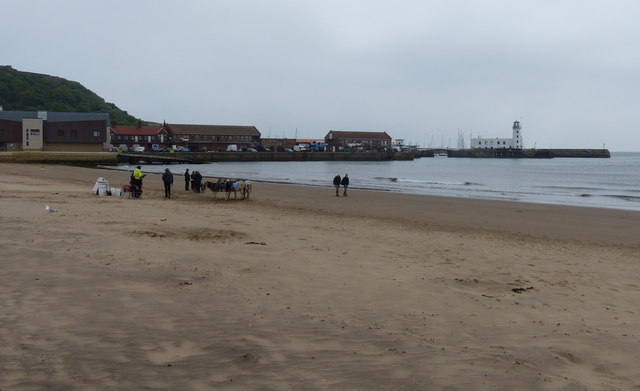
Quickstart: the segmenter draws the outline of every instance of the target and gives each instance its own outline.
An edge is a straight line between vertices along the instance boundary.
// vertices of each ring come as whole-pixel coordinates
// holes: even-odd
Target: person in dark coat
[[[165,192],[165,198],[171,199],[171,187],[173,183],[173,175],[170,171],[169,168],[165,168],[165,172],[163,173],[162,178],[164,184]]]
[[[333,184],[335,188],[336,192],[336,197],[339,197],[339,191],[341,183],[341,178],[339,174],[335,176],[333,180]]]
[[[130,188],[131,196],[132,198],[136,198],[136,181],[132,173],[130,177]]]
[[[184,174],[185,182],[185,191],[189,191],[189,184],[191,180],[191,176],[189,172],[189,169],[187,168]]]
[[[193,180],[192,184],[192,188],[195,192],[200,193],[201,191],[202,179],[202,175],[198,172],[200,171],[194,171],[192,175]]]
[[[349,183],[349,181],[348,174],[345,174],[341,181],[341,185],[342,185],[344,189],[343,196],[347,197],[347,190]]]

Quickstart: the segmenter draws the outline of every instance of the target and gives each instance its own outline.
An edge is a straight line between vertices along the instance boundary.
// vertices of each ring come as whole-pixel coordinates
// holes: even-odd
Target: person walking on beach
[[[336,192],[336,197],[339,197],[339,191],[341,183],[341,178],[339,174],[335,176],[333,180],[333,184],[335,188]]]
[[[170,171],[168,167],[166,169],[165,167],[165,172],[163,173],[162,178],[164,184],[165,194],[165,198],[171,199],[171,187],[173,183],[173,175]]]
[[[347,195],[347,190],[349,183],[349,181],[348,174],[345,174],[341,181],[342,182],[340,182],[344,189],[343,196],[346,197]]]
[[[189,171],[189,169],[187,168],[184,174],[185,182],[185,191],[189,191],[189,185],[191,178]]]

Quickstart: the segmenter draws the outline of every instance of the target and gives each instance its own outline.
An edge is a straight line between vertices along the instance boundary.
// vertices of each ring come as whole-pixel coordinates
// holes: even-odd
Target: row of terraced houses
[[[154,149],[168,150],[179,146],[194,152],[212,152],[226,150],[229,145],[235,145],[240,149],[245,148],[263,146],[275,151],[282,151],[293,147],[300,140],[293,139],[261,138],[261,134],[255,126],[177,124],[166,123],[147,126],[111,126],[108,114],[102,113],[67,113],[40,111],[4,111],[0,110],[0,151],[38,150],[59,151],[105,151],[124,146],[128,147],[141,146],[148,150]],[[392,138],[385,132],[339,131],[330,130],[323,140],[328,151],[352,150],[355,146],[363,150],[373,150],[391,147]]]

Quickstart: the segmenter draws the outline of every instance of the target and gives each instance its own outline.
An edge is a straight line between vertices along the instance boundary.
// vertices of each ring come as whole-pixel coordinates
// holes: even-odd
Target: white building
[[[522,149],[524,148],[521,131],[521,125],[519,121],[514,121],[512,129],[512,138],[471,138],[471,149]]]

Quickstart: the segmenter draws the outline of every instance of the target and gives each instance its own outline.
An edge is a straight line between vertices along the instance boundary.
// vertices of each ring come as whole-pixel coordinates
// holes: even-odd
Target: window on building
[[[73,137],[78,137],[78,130],[73,129],[71,130],[70,131],[70,137],[75,138]]]
[[[94,130],[93,132],[93,136],[96,137],[100,137],[100,131],[98,130]]]
[[[57,136],[60,137],[64,137],[65,135],[64,129],[58,129],[57,132]]]

